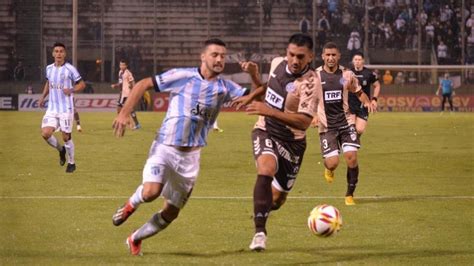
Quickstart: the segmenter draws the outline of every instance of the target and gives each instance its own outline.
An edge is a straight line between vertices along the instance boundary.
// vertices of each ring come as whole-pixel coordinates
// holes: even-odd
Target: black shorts
[[[252,137],[254,157],[256,161],[261,154],[269,154],[275,157],[277,164],[277,171],[274,177],[273,186],[279,185],[275,188],[284,192],[289,192],[293,186],[301,165],[306,147],[306,140],[294,141],[288,142],[276,139],[267,133],[267,132],[260,129],[254,129],[252,132]]]
[[[358,102],[361,104],[356,104],[350,103],[349,105],[350,113],[355,115],[358,117],[367,121],[369,116],[368,108],[364,107],[362,103]]]
[[[324,158],[338,156],[341,148],[343,152],[353,151],[357,151],[360,147],[360,143],[358,135],[353,124],[346,127],[339,129],[331,129],[326,132],[320,133],[320,145],[322,154]]]

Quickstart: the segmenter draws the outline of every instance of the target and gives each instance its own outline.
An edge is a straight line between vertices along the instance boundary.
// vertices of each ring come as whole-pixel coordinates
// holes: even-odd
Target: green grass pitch
[[[404,265],[472,265],[474,261],[474,115],[470,113],[380,113],[371,116],[366,134],[362,138],[362,148],[359,153],[360,179],[356,194],[357,206],[345,206],[343,200],[346,186],[345,165],[342,161],[336,172],[335,182],[329,185],[325,183],[317,133],[314,128],[309,130],[308,146],[299,176],[287,202],[280,210],[272,213],[268,223],[269,235],[266,252],[252,253],[247,249],[253,235],[252,194],[256,173],[251,149],[250,132],[256,118],[242,113],[221,113],[219,121],[224,133],[210,132],[208,147],[202,151],[200,175],[191,198],[177,220],[164,231],[143,243],[143,257],[131,257],[123,243],[130,232],[140,226],[161,208],[162,199],[144,205],[121,227],[113,227],[111,220],[112,214],[131,194],[141,181],[141,173],[151,143],[163,117],[163,113],[138,113],[144,129],[127,132],[125,138],[119,140],[113,136],[111,128],[114,113],[80,113],[84,133],[73,133],[76,149],[77,172],[65,174],[65,168],[59,166],[57,152],[47,145],[40,136],[41,113],[0,112],[0,170],[0,265],[31,264],[49,265],[158,264],[247,265],[251,264]],[[307,228],[306,219],[311,209],[322,202],[338,207],[343,217],[343,228],[337,236],[325,239],[313,236]]]

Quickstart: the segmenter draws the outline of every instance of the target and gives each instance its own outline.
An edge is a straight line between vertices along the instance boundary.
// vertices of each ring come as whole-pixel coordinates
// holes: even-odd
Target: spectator
[[[431,20],[425,27],[426,39],[427,45],[430,46],[433,44],[435,32],[435,28],[431,22]]]
[[[356,52],[361,48],[361,43],[360,36],[359,32],[355,29],[351,32],[347,45],[347,49],[350,51],[351,55],[351,59]]]
[[[474,24],[474,14],[471,14],[469,18],[470,19],[467,19],[465,26],[466,24],[466,32],[471,32],[472,28],[473,30]]]
[[[273,0],[264,0],[263,3],[263,8],[264,18],[263,16],[264,24],[266,25],[270,25],[271,23],[272,18],[271,17],[272,10]]]
[[[34,94],[34,91],[32,85],[28,85],[25,91],[26,94]]]
[[[444,64],[447,62],[448,52],[448,48],[444,43],[441,39],[437,47],[437,50],[438,64]]]
[[[300,31],[305,34],[308,34],[310,29],[310,21],[305,17],[307,16],[302,16],[304,17],[300,20],[299,25]]]
[[[17,81],[21,81],[25,79],[25,70],[22,61],[18,61],[18,62],[15,68],[14,69],[14,74],[13,72],[14,80]]]
[[[393,78],[391,74],[390,70],[386,70],[384,76],[383,74],[383,79],[384,85],[387,85],[392,84],[393,80]]]
[[[330,29],[330,25],[328,20],[325,14],[323,14],[321,18],[318,21],[318,26],[319,30],[329,31]]]
[[[416,73],[414,72],[410,72],[409,75],[408,79],[408,83],[412,83],[411,84],[418,82],[417,81]]]
[[[287,14],[288,16],[288,18],[292,19],[296,19],[296,4],[297,6],[296,0],[288,0],[289,5]]]
[[[402,72],[398,72],[395,78],[394,83],[394,84],[398,85],[402,85],[402,87],[405,83],[405,78],[403,73]]]

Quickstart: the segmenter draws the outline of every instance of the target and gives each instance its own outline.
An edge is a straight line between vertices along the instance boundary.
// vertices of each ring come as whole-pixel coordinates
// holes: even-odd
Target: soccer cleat
[[[139,123],[135,125],[133,129],[134,130],[136,130],[141,129],[141,125]]]
[[[124,205],[118,208],[113,216],[113,224],[116,226],[118,226],[125,222],[128,218],[135,210],[128,200]]]
[[[78,132],[82,132],[82,129],[80,125],[76,125],[78,126],[76,128]]]
[[[334,171],[328,170],[330,169],[325,168],[324,174],[325,180],[326,178],[327,183],[332,183],[334,180]]]
[[[220,133],[224,132],[224,130],[218,127],[214,128],[213,129],[213,130]]]
[[[252,251],[256,251],[258,252],[262,251],[266,249],[266,242],[267,238],[264,232],[260,232],[255,234],[249,247]]]
[[[345,199],[345,204],[349,206],[356,205],[355,200],[354,202],[353,196],[346,196]]]
[[[67,164],[66,173],[71,173],[75,171],[76,169],[76,165],[74,164],[67,163],[69,164]]]
[[[143,254],[141,252],[141,240],[135,241],[132,240],[132,237],[133,233],[127,238],[126,243],[131,254],[135,256],[143,256]]]
[[[62,167],[65,164],[66,160],[66,150],[64,146],[63,146],[61,150],[60,152],[59,150],[59,154],[60,160],[59,162]]]

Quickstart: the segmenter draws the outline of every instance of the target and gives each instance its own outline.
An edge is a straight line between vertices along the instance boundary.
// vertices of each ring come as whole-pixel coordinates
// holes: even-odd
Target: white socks
[[[67,157],[69,165],[70,164],[75,164],[74,157],[74,151],[75,149],[73,141],[70,138],[70,140],[66,142],[64,146],[65,146],[67,153]]]
[[[140,204],[144,202],[142,194],[143,192],[143,185],[140,185],[137,189],[135,193],[130,197],[129,201],[133,208],[136,209],[137,209]]]
[[[46,140],[48,144],[54,148],[55,148],[59,151],[63,150],[62,149],[62,146],[58,143],[57,139],[52,135],[51,137]]]
[[[132,240],[135,241],[142,240],[150,237],[165,229],[170,223],[169,223],[162,218],[161,213],[162,212],[159,212],[154,215],[150,220],[135,232],[132,236]]]

